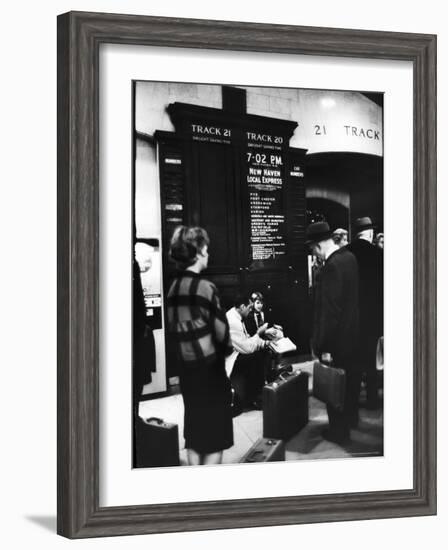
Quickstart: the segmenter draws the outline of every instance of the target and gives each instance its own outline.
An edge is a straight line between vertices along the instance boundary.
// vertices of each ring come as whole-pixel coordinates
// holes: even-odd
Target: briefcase
[[[346,379],[345,371],[342,369],[333,367],[323,364],[319,361],[315,361],[313,368],[313,394],[316,399],[322,401],[336,410],[340,411],[344,408]]]
[[[134,467],[150,467],[173,466],[179,466],[179,451],[178,428],[177,424],[165,422],[162,419],[153,417],[146,419],[137,416],[136,420],[135,433],[136,440],[135,445]]]
[[[285,461],[285,446],[283,441],[275,439],[264,438],[260,438],[249,450],[242,458],[239,462],[244,463],[257,463],[279,461]]]
[[[272,382],[264,386],[262,393],[263,409],[263,437],[287,440],[301,430],[308,422],[309,417],[308,402],[308,373],[299,371],[289,373],[285,372]]]

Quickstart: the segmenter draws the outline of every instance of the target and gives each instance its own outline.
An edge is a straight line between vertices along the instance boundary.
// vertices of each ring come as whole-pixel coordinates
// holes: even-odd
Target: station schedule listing
[[[249,142],[246,154],[246,182],[248,186],[250,217],[250,242],[252,261],[259,261],[274,260],[286,254],[285,223],[285,217],[283,205],[284,167],[282,150],[280,144],[266,147],[266,140],[262,144],[254,140],[254,142]],[[274,143],[277,137],[272,135],[270,143]]]

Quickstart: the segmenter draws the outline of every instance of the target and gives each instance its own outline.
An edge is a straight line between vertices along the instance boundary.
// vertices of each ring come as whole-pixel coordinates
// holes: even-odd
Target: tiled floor
[[[351,442],[343,446],[323,440],[320,432],[328,421],[325,406],[310,395],[309,404],[309,422],[307,426],[286,442],[286,460],[342,458],[356,456],[377,456],[383,454],[383,410],[369,411],[364,408],[360,408],[360,422],[358,428],[351,431]],[[233,420],[234,432],[234,446],[224,452],[223,463],[237,463],[246,452],[262,435],[262,412],[253,410],[241,414]],[[179,444],[181,465],[186,465],[186,454],[183,437],[183,405],[182,398],[180,394],[142,402],[139,411],[140,417],[147,418],[154,416],[161,418],[167,422],[173,422],[179,425]],[[294,370],[299,369],[310,373],[309,383],[312,390],[312,362],[293,364]]]

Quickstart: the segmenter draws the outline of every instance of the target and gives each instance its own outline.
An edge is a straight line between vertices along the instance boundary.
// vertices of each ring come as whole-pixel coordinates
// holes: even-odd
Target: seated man
[[[226,359],[226,370],[231,380],[237,402],[241,408],[261,408],[261,391],[265,381],[266,372],[270,364],[270,355],[266,350],[269,342],[262,338],[267,328],[267,323],[262,324],[253,336],[249,335],[245,326],[244,321],[254,305],[248,296],[238,296],[234,302],[234,307],[227,311],[226,315],[229,325],[231,342],[234,350]]]

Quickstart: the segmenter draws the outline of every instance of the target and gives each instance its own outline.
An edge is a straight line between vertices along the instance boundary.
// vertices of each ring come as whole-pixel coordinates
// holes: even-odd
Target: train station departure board
[[[245,179],[248,188],[249,200],[250,228],[250,249],[252,261],[260,261],[273,260],[286,255],[287,248],[285,223],[286,219],[284,207],[284,158],[281,145],[283,138],[269,134],[262,134],[255,132],[247,132],[246,170]]]

